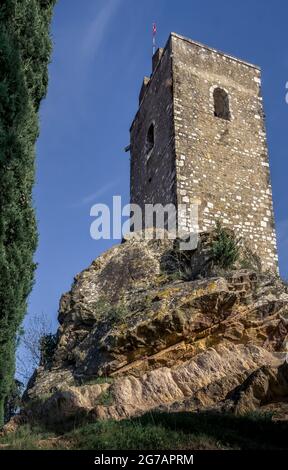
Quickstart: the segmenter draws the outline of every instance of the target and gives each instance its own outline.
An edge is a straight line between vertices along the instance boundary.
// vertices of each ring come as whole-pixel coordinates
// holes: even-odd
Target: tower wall
[[[270,176],[259,68],[195,42],[172,33],[165,48],[154,57],[152,77],[145,79],[141,90],[139,109],[131,127],[131,202],[139,204],[143,209],[145,204],[175,204],[179,210],[179,204],[197,204],[199,208],[198,230],[203,231],[212,229],[217,220],[231,228],[248,242],[252,250],[260,256],[264,269],[278,268]],[[217,88],[223,89],[229,98],[229,119],[215,116],[213,92]],[[179,229],[187,232],[191,231],[189,212],[180,216]],[[147,155],[147,136],[152,122],[154,126],[154,146],[152,151]]]
[[[150,204],[161,203],[165,205],[169,203],[176,203],[175,168],[174,135],[173,103],[172,86],[171,51],[170,40],[157,64],[153,63],[155,68],[149,82],[145,79],[141,90],[139,108],[131,127],[130,132],[131,171],[130,180],[130,188],[131,202],[139,205],[143,208],[145,203]],[[148,159],[145,147],[145,142],[150,124],[154,124],[154,147]]]
[[[266,268],[275,268],[277,257],[272,197],[261,88],[260,70],[256,67],[176,35],[172,33],[172,69],[173,81],[177,194],[178,203],[199,203],[199,229],[205,231],[211,229],[218,219],[248,241],[252,249],[257,252]],[[214,116],[214,100],[213,93],[216,87],[226,90],[229,98],[230,121]],[[189,220],[182,217],[181,224],[183,230],[190,231]]]

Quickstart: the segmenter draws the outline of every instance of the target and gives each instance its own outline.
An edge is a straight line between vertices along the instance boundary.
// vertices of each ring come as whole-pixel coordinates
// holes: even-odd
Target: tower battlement
[[[218,220],[241,236],[260,257],[265,269],[278,267],[269,164],[261,89],[261,72],[259,67],[171,32],[165,48],[157,50],[153,58],[153,69],[151,77],[145,77],[139,96],[139,108],[131,127],[131,202],[144,208],[144,204],[175,204],[176,208],[181,204],[197,204],[199,208],[198,231],[211,230]],[[186,214],[178,218],[179,230],[188,233],[192,230],[190,216]]]

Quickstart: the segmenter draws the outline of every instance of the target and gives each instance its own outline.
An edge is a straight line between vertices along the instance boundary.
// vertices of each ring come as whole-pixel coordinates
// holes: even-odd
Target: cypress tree
[[[4,422],[4,404],[14,382],[16,338],[27,308],[27,298],[32,288],[35,268],[33,257],[37,243],[37,230],[32,198],[32,192],[34,180],[35,146],[38,135],[38,112],[41,101],[46,94],[48,79],[48,67],[51,51],[51,42],[49,33],[53,7],[57,0],[6,0],[0,7],[0,427]]]

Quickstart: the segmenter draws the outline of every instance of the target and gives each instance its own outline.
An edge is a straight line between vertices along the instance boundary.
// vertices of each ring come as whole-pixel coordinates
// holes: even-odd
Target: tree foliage
[[[51,52],[51,43],[49,31],[53,7],[57,0],[5,0],[0,7],[0,271],[1,275],[0,280],[0,427],[3,422],[5,399],[13,385],[15,364],[15,350],[17,333],[26,311],[27,299],[32,287],[35,267],[33,256],[37,243],[37,232],[32,197],[34,177],[35,143],[38,136],[38,110],[47,88],[48,74],[47,68]]]
[[[39,347],[41,356],[40,361],[41,365],[45,367],[46,368],[50,368],[52,364],[54,354],[57,344],[57,333],[53,334],[52,333],[48,333],[41,337]]]
[[[22,396],[24,386],[23,383],[16,379],[14,379],[11,386],[8,397],[6,396],[4,404],[4,422],[6,423],[14,416],[19,412],[19,407],[20,409]]]

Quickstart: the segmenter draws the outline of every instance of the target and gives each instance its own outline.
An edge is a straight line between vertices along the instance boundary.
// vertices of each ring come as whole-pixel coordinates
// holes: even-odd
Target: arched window
[[[154,147],[154,124],[152,123],[149,128],[147,133],[145,145],[145,153],[147,157],[149,157]]]
[[[219,88],[215,88],[214,93],[213,91],[214,105],[214,113],[215,117],[218,117],[226,120],[230,120],[231,116],[229,106],[229,97],[227,92],[223,89]]]

